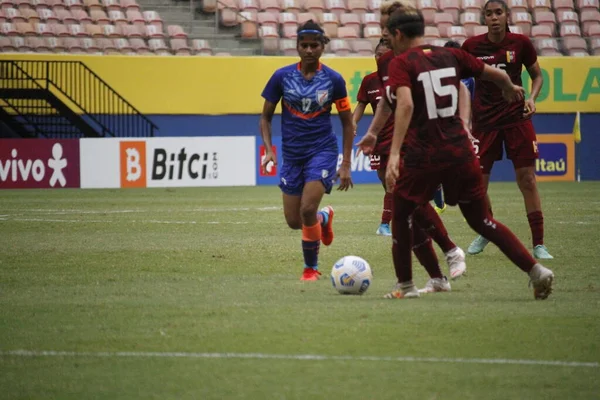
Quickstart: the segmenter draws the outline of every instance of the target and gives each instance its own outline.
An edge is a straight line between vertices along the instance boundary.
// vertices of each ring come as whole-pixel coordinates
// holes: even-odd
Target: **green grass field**
[[[545,264],[555,272],[555,291],[547,301],[535,301],[526,275],[509,263],[492,244],[480,255],[468,257],[468,277],[453,283],[453,292],[427,295],[417,300],[385,300],[381,297],[394,286],[390,239],[376,236],[383,190],[375,185],[361,185],[346,193],[335,193],[325,200],[336,206],[336,239],[330,248],[321,247],[321,268],[326,276],[336,259],[352,253],[369,260],[374,272],[374,283],[363,297],[337,295],[326,277],[318,282],[299,282],[302,266],[299,232],[290,231],[284,222],[279,191],[276,187],[131,190],[0,191],[0,398],[15,399],[581,399],[600,399],[600,266],[598,256],[600,229],[600,183],[548,183],[540,185],[545,210],[546,244],[555,258]],[[508,225],[531,248],[530,235],[520,194],[514,182],[490,186],[496,217]],[[453,239],[465,250],[474,236],[456,209],[450,209],[442,216]],[[422,268],[415,265],[415,283],[420,287],[428,280]]]

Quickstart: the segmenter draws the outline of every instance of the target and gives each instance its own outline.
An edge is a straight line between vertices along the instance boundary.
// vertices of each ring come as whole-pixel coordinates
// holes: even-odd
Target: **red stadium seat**
[[[131,39],[134,38],[140,38],[144,37],[145,33],[144,28],[138,25],[125,25],[120,27],[120,28],[124,37]],[[106,25],[105,28],[107,27]],[[131,40],[130,43],[131,45]]]
[[[425,23],[429,25],[434,23],[435,16],[438,10],[437,0],[417,0],[417,7],[423,15]]]
[[[447,33],[448,28],[454,25],[454,20],[451,14],[443,13],[437,13],[434,17],[434,25],[436,25],[440,31],[443,37],[445,33],[446,31]]]
[[[153,25],[161,29],[162,31],[163,26],[163,22],[159,14],[155,11],[144,11],[142,14],[147,24]]]
[[[531,32],[531,36],[536,39],[543,38],[549,38],[553,37],[553,31],[546,25],[535,25],[534,27],[533,25]]]
[[[17,36],[13,36],[9,38],[14,48],[16,48],[18,52],[24,52],[22,53],[32,52],[33,48],[29,47],[28,44],[25,43],[25,39],[23,37]]]
[[[348,7],[349,11],[351,14],[360,16],[368,12],[368,4],[366,0],[348,0]]]
[[[565,37],[581,37],[581,33],[580,29],[578,25],[570,24],[564,24],[560,26],[560,36]]]
[[[112,24],[117,25],[127,25],[128,21],[125,15],[122,11],[118,10],[109,10],[108,12],[108,16]]]
[[[70,36],[70,34],[65,25],[61,24],[52,24],[48,26],[50,26],[55,36],[63,37]]]
[[[590,27],[588,35],[589,36],[593,39],[595,39],[600,38],[600,25],[594,25]]]
[[[169,49],[166,45],[163,39],[157,39],[149,39],[148,41],[148,45],[149,49],[153,51],[155,54],[162,55],[166,55],[170,54]]]
[[[256,15],[259,11],[259,6],[256,0],[239,0],[239,9],[242,11],[250,12]]]
[[[27,22],[32,23],[36,23],[40,21],[40,18],[36,11],[32,8],[25,8],[20,10],[21,14],[24,18],[26,18]]]
[[[30,0],[30,4],[32,5],[35,10],[40,9],[48,9],[51,7],[47,4],[46,0]],[[48,43],[45,44],[48,45]]]
[[[283,12],[281,14],[280,12],[278,19],[279,19],[279,23],[282,27],[286,28],[284,27],[288,26],[296,29],[298,25],[298,17],[296,13],[288,12]]]
[[[81,44],[79,38],[65,37],[67,38],[63,38],[63,42],[67,51],[71,53],[84,53],[84,49]]]
[[[238,20],[241,26],[241,37],[245,39],[254,39],[258,37],[257,14],[248,11],[244,11],[239,14]]]
[[[590,46],[593,55],[600,55],[600,37],[595,37],[590,39]]]
[[[380,27],[380,19],[378,15],[374,13],[366,13],[362,15],[362,23],[364,27],[369,27],[373,26],[376,27]]]
[[[102,5],[103,5],[107,12],[113,11],[121,11],[121,4],[119,0],[100,0]]]
[[[94,9],[90,9],[90,16],[94,22],[95,23],[101,25],[110,24],[110,20],[106,14],[103,10]]]
[[[7,21],[10,22],[14,23],[21,22],[26,22],[27,18],[21,15],[20,11],[18,9],[14,8],[10,7],[12,8],[8,8],[4,9],[4,15]]]
[[[135,54],[133,49],[129,42],[129,40],[124,38],[114,38],[113,41],[114,45],[118,50],[121,54]]]
[[[138,54],[150,54],[149,48],[144,40],[140,38],[130,38],[129,42],[133,50]]]
[[[174,38],[170,40],[170,46],[175,55],[192,55],[192,53],[191,49],[188,45],[187,43],[187,39],[183,38]]]
[[[134,10],[138,11],[140,10],[140,6],[137,4],[136,0],[122,0],[120,1],[122,9],[127,10]]]
[[[556,17],[553,12],[545,11],[534,11],[534,18],[537,25],[543,25],[549,27],[554,34],[556,27]]]
[[[184,30],[181,26],[177,25],[168,25],[167,28],[167,33],[170,38],[183,38],[187,39],[188,37],[187,33]]]
[[[145,36],[150,39],[159,38],[163,38],[165,37],[164,33],[161,29],[156,26],[152,25],[147,25],[145,31]]]
[[[282,30],[283,36],[284,38],[289,39],[296,39],[297,37],[297,27],[294,27],[290,25],[285,25]]]
[[[555,51],[559,51],[557,40],[552,38],[548,38],[546,39],[541,39],[536,41],[535,44],[538,50],[538,51],[551,50]]]
[[[440,0],[440,8],[442,12],[448,13],[452,15],[454,19],[454,21],[459,21],[460,5],[459,0]]]
[[[82,47],[86,52],[91,53],[97,53],[101,52],[101,49],[96,42],[97,41],[93,38],[82,38],[80,41]]]
[[[20,35],[25,36],[35,36],[36,32],[32,24],[31,24],[27,22],[18,22],[14,24],[17,31]]]
[[[105,25],[103,26],[91,24],[86,24],[81,26],[85,27],[84,28],[88,36],[95,38],[100,37],[104,37],[106,36],[103,28],[109,27],[114,30],[115,28],[114,26],[110,25]],[[116,35],[119,36],[121,35]]]
[[[79,10],[83,10],[85,9],[84,4],[80,1],[82,0],[62,0],[63,4],[65,4],[70,11]]]
[[[534,12],[537,11],[551,11],[552,7],[551,1],[549,0],[531,0],[530,3],[530,7]]]
[[[600,26],[600,13],[597,9],[592,11],[588,10],[581,13],[581,17],[582,29],[585,36],[592,36],[591,31],[592,26]]]
[[[280,10],[286,12],[293,13],[297,15],[301,12],[303,8],[301,3],[300,0],[282,0],[281,3]]]
[[[578,7],[580,12],[589,11],[597,11],[600,7],[599,0],[578,0]]]
[[[333,39],[329,44],[331,51],[332,52],[337,56],[349,56],[351,52],[351,49],[349,44],[346,40],[342,39]]]
[[[340,15],[341,15],[347,12],[346,6],[344,0],[325,0],[325,8],[330,12],[336,15],[339,20]]]
[[[473,29],[473,35],[476,36],[477,36],[489,33],[488,32],[488,27],[483,25],[478,25],[480,26],[475,26]]]
[[[579,17],[577,13],[575,11],[571,10],[563,10],[559,12],[557,12],[557,21],[562,24],[568,23],[575,24],[579,24]]]
[[[89,36],[84,27],[78,24],[68,24],[67,27],[69,34],[73,37],[87,37]]]
[[[568,37],[563,39],[563,45],[564,49],[568,52],[577,51],[583,51],[587,52],[588,48],[586,40],[580,37]]]
[[[238,19],[238,11],[227,8],[224,8],[219,12],[220,24],[227,27],[237,26],[239,22]]]
[[[47,9],[41,8],[43,9],[37,9],[38,16],[40,17],[40,21],[49,24],[55,24],[60,22],[60,21],[54,12],[53,10]]]
[[[373,48],[372,44],[369,40],[361,39],[350,40],[350,45],[352,49],[353,52],[360,56],[369,56],[373,55]]]
[[[202,39],[193,39],[191,45],[192,51],[193,49],[194,54],[198,55],[205,54],[212,55],[212,48],[209,43],[208,40]]]
[[[325,8],[323,0],[305,0],[305,9],[309,12],[314,14],[319,18],[324,12]]]
[[[301,25],[305,23],[309,20],[317,21],[317,17],[312,13],[299,13],[298,16],[298,21],[299,25]]]
[[[379,16],[380,10],[380,5],[381,7],[382,0],[367,0],[368,10],[371,12],[377,13]]]
[[[54,11],[56,15],[60,20],[63,24],[78,24],[79,22],[71,13],[69,10],[65,9],[59,9]]]
[[[511,14],[512,23],[522,29],[524,35],[530,36],[532,24],[532,19],[531,15],[527,12],[519,12]]]
[[[54,36],[54,33],[53,33],[50,25],[43,23],[36,23],[38,24],[34,24],[34,28],[38,36]]]
[[[340,16],[340,22],[342,26],[353,28],[360,37],[360,26],[361,28],[360,16],[357,14],[349,13],[345,13]]]
[[[52,37],[44,37],[43,39],[44,43],[51,51],[59,53],[60,52],[64,52],[66,49],[63,43],[62,38]]]
[[[338,30],[338,36],[339,38],[352,39],[356,39],[360,37],[359,35],[354,28],[350,27],[340,27]]]
[[[452,26],[447,29],[447,37],[455,41],[462,42],[467,39],[467,34],[465,28],[461,26]]]
[[[379,26],[365,26],[363,30],[363,37],[366,38],[375,40],[378,42],[381,37],[381,30]]]
[[[103,53],[108,55],[115,54],[120,54],[119,50],[114,43],[114,39],[102,38],[101,38],[96,40],[97,44],[101,49]]]
[[[524,34],[523,29],[519,26],[513,25],[509,25],[510,32],[517,34]]]
[[[427,42],[428,41],[435,39],[439,39],[441,36],[439,31],[437,27],[433,26],[427,26],[425,27],[424,38]]]
[[[482,9],[482,0],[462,0],[462,2],[461,7],[464,12],[471,12],[480,13]]]
[[[72,16],[76,19],[79,24],[92,24],[93,22],[92,18],[87,13],[84,9],[76,9],[71,11]]]
[[[278,20],[276,15],[270,12],[261,12],[257,14],[257,21],[260,26],[265,27],[270,27],[274,29],[278,29]]]
[[[321,20],[319,21],[324,30],[326,35],[331,38],[335,38],[338,37],[338,31],[339,21],[337,15],[333,13],[323,13],[321,16]]]
[[[511,13],[524,12],[528,12],[528,8],[529,8],[526,0],[509,0],[508,3]]]
[[[126,15],[129,23],[135,25],[141,26],[145,26],[146,24],[145,20],[141,12],[134,10],[131,9],[126,11]],[[92,13],[92,18],[94,18],[93,15]]]
[[[201,4],[202,4],[202,12],[209,14],[213,14],[216,12],[217,8],[217,0],[203,0]],[[149,50],[148,53],[144,52],[144,54],[149,54]]]
[[[42,38],[38,37],[26,37],[25,40],[26,45],[34,51],[40,53],[47,53],[51,51],[44,40]]]
[[[554,0],[553,5],[554,3],[554,8],[556,13],[560,13],[562,11],[570,11],[574,10],[574,7],[573,0]]]
[[[471,12],[466,12],[460,15],[460,23],[465,29],[468,36],[470,37],[474,35],[474,29],[476,26],[480,26],[480,14],[475,13]]]
[[[87,7],[91,14],[92,9],[93,10],[103,10],[104,8],[102,4],[100,4],[99,0],[83,0],[83,4]]]
[[[284,56],[296,56],[297,54],[296,44],[295,40],[289,39],[282,39],[284,40],[280,40],[279,46],[279,50],[281,51]]]
[[[1,36],[0,37],[0,51],[5,52],[14,52],[18,49],[14,46],[9,37]]]

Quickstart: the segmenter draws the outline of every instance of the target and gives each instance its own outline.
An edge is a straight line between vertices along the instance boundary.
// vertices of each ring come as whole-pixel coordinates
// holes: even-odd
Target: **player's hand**
[[[338,170],[335,179],[339,179],[340,183],[337,190],[343,191],[347,191],[349,188],[353,188],[353,183],[351,177],[350,167],[350,163],[342,161],[342,164]]]
[[[374,150],[376,143],[377,139],[377,135],[374,134],[370,131],[368,131],[361,139],[357,144],[358,147],[360,151],[366,155],[370,155]]]
[[[357,136],[357,124],[355,120],[353,118],[352,122],[352,126],[354,134],[354,136]]]
[[[391,153],[389,157],[387,165],[385,177],[386,187],[386,192],[392,193],[396,182],[399,176],[400,172],[400,158],[399,154],[395,154]]]
[[[502,92],[504,99],[508,101],[507,102],[511,103],[519,101],[523,99],[525,91],[522,87],[516,85],[512,85],[509,87],[504,89]]]
[[[523,116],[524,118],[528,118],[532,116],[536,111],[536,108],[535,103],[531,97],[530,99],[526,100],[525,103],[525,108]]]
[[[277,159],[275,155],[272,151],[267,151],[262,160],[261,165],[262,173],[266,175],[269,171],[268,172],[267,167],[270,171],[271,168],[268,163],[271,163],[273,167],[277,165]]]

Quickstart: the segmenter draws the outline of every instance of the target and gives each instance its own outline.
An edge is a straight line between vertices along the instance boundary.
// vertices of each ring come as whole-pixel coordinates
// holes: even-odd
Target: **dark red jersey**
[[[375,113],[378,104],[383,95],[383,86],[376,72],[374,72],[364,77],[357,96],[357,101],[366,104],[370,104],[374,113]],[[394,119],[392,115],[386,122],[382,130],[378,135],[377,142],[374,151],[375,154],[380,155],[386,155],[389,153],[393,132]]]
[[[491,66],[505,70],[515,85],[522,86],[521,74],[523,66],[529,69],[537,60],[537,54],[529,38],[523,35],[508,32],[503,40],[498,43],[491,42],[486,34],[475,36],[464,42],[462,49]],[[523,123],[524,101],[509,103],[503,98],[501,89],[492,82],[480,80],[476,80],[474,98],[472,102],[473,126],[474,131],[494,130]]]
[[[395,102],[395,94],[399,87],[410,87],[414,109],[403,147],[404,153],[403,160],[406,168],[424,168],[449,164],[459,164],[473,160],[476,156],[458,113],[458,96],[461,79],[480,75],[484,68],[484,63],[462,50],[425,45],[410,49],[397,57],[390,63],[389,70],[390,102]]]

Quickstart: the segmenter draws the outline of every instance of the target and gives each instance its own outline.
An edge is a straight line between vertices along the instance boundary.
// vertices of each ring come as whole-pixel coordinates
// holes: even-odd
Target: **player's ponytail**
[[[316,23],[311,19],[300,25],[297,29],[297,42],[303,39],[304,35],[317,35],[317,40],[321,42],[325,46],[330,40],[325,34],[323,29]]]
[[[425,24],[422,13],[415,8],[406,9],[400,8],[393,12],[390,16],[390,18],[387,24],[387,28],[392,35],[394,35],[397,29],[404,35],[409,38],[414,38],[424,36]]]

